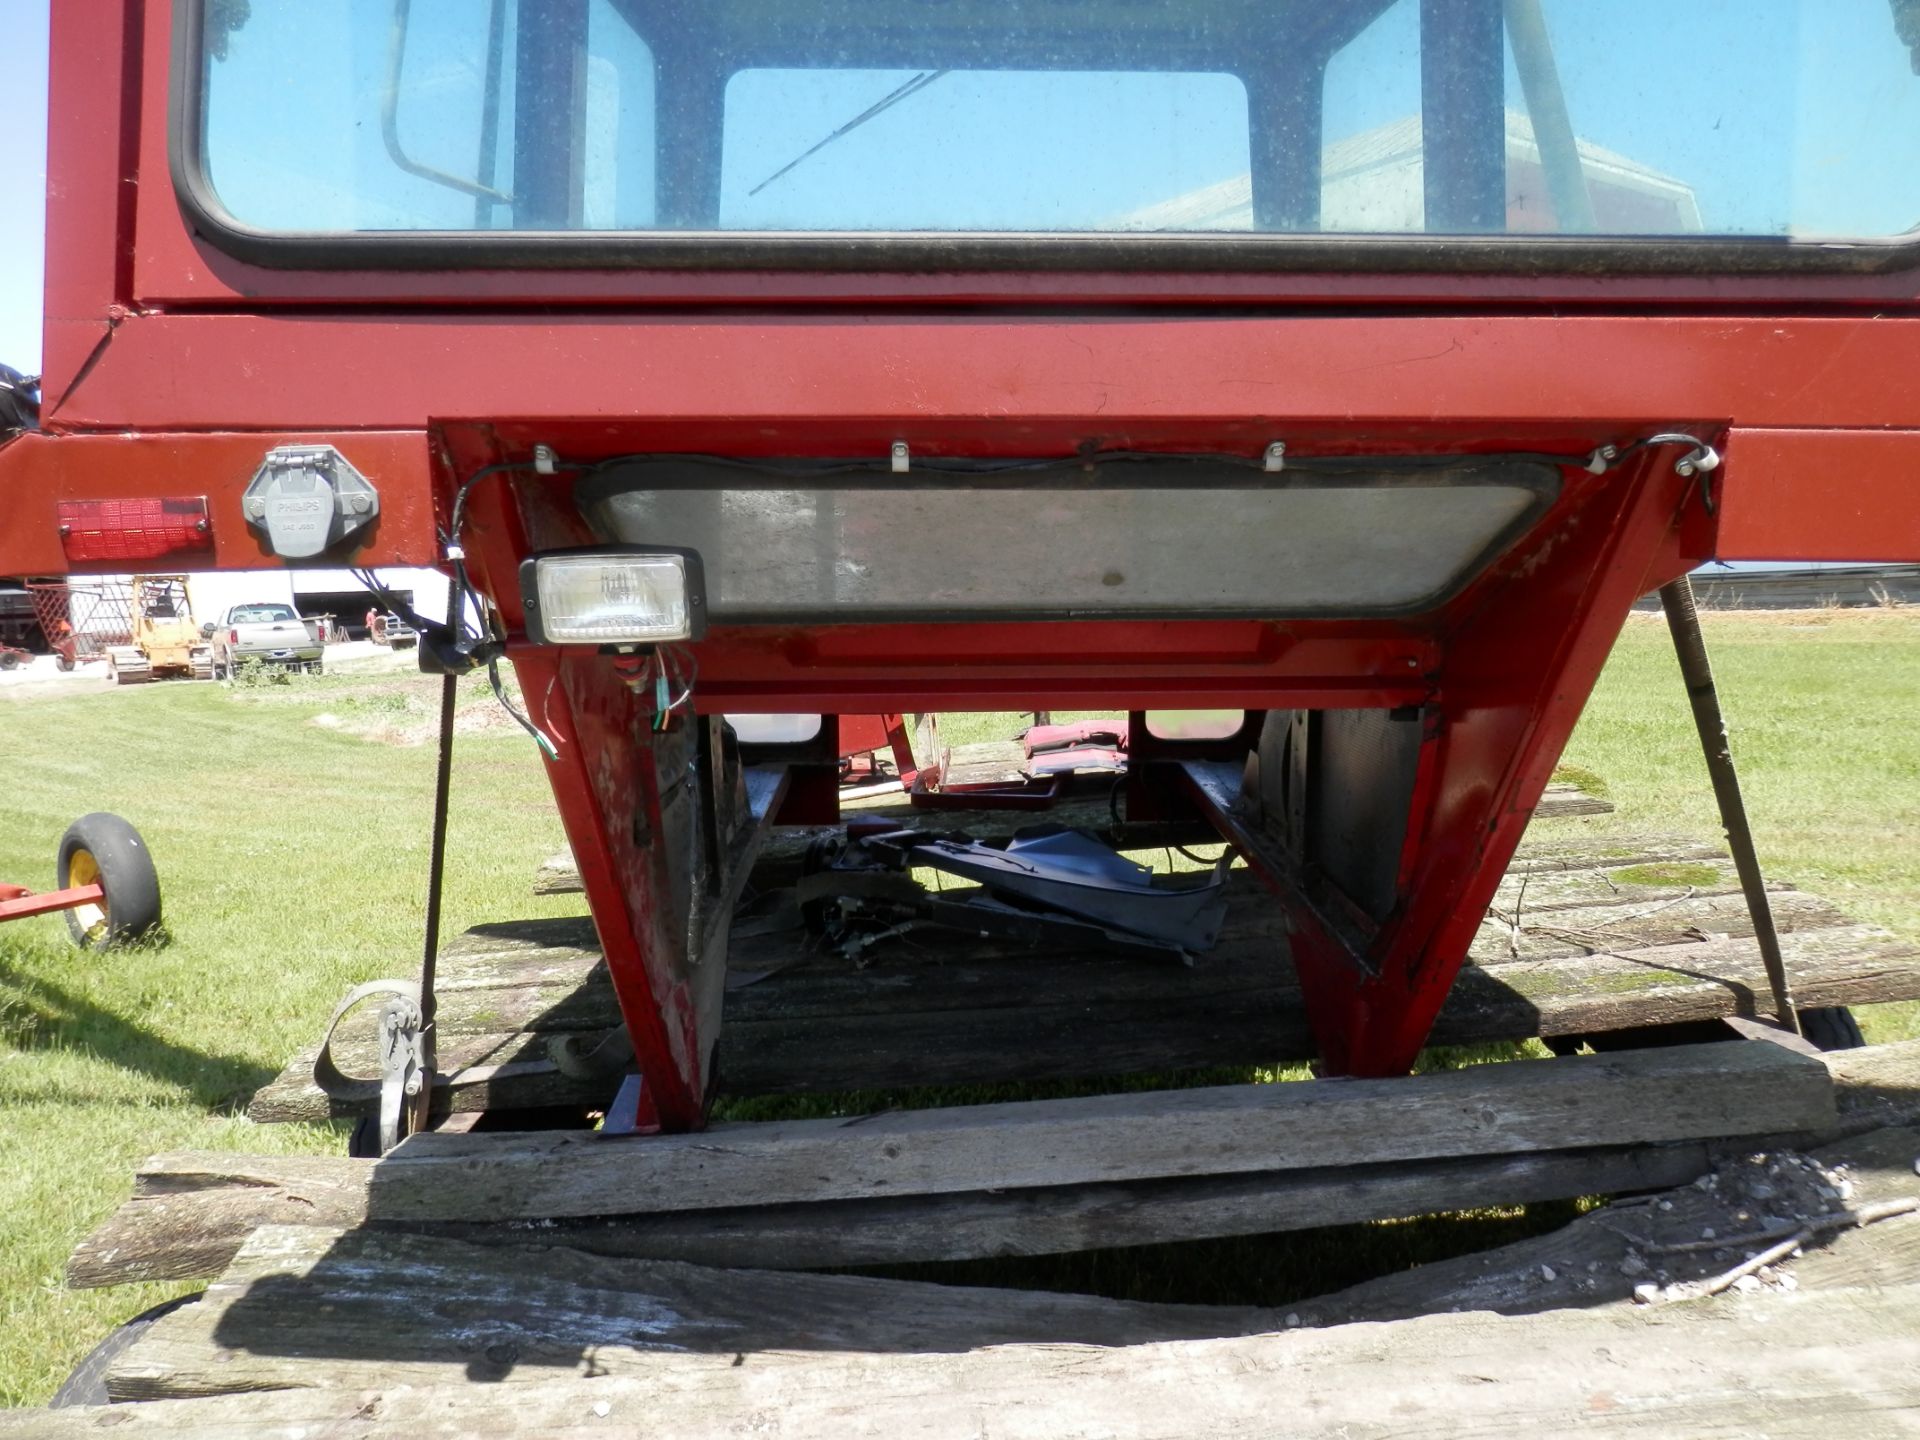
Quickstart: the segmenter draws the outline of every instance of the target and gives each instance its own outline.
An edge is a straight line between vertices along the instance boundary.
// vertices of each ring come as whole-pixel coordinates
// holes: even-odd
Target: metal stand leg
[[[441,683],[436,779],[419,997],[421,1023],[420,1046],[421,1084],[409,1107],[408,1130],[415,1133],[427,1127],[436,1067],[435,986],[440,929],[454,731],[458,681],[453,674],[444,674]],[[458,586],[450,589],[448,624],[458,627],[460,596]]]
[[[1659,591],[1675,646],[1722,821],[1772,989],[1775,1012],[1781,1024],[1797,1034],[1800,1028],[1764,881],[1753,842],[1689,578],[1682,576]]]

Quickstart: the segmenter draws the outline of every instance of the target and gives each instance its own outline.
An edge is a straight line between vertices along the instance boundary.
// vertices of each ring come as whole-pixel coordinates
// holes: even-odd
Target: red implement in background
[[[102,577],[72,582],[31,581],[27,584],[44,637],[63,670],[72,670],[77,663],[106,660],[108,647],[132,643],[132,599],[130,582]]]

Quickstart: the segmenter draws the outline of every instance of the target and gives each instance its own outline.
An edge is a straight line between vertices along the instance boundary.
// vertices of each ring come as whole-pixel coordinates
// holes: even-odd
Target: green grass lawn
[[[170,946],[98,957],[70,947],[58,916],[0,926],[0,1404],[37,1404],[114,1323],[188,1286],[65,1292],[60,1274],[71,1245],[124,1196],[140,1157],[170,1147],[339,1151],[345,1138],[334,1126],[255,1127],[241,1117],[247,1096],[315,1032],[350,983],[416,968],[434,757],[428,737],[437,682],[399,674],[337,673],[287,686],[156,685],[123,692],[0,690],[9,779],[0,796],[0,878],[50,888],[54,848],[67,822],[92,809],[119,811],[143,830],[162,873]],[[1775,876],[1827,894],[1853,914],[1920,936],[1920,613],[1883,611],[1780,618],[1707,617],[1764,859]],[[1409,1225],[1078,1258],[1038,1267],[1030,1279],[1115,1293],[1209,1299],[1250,1290],[1270,1304],[1561,1221],[1565,1206],[1480,1214],[1434,1227]],[[1604,778],[1618,813],[1569,823],[1603,833],[1663,829],[1713,835],[1715,815],[1663,626],[1637,617],[1630,625],[1566,759]],[[473,682],[464,687],[448,879],[448,929],[517,916],[579,912],[578,897],[532,898],[532,869],[563,842],[534,750]],[[1889,1006],[1861,1017],[1872,1039],[1920,1034],[1920,1006]]]
[[[101,955],[72,948],[58,915],[0,926],[0,1403],[41,1403],[82,1353],[122,1319],[184,1288],[155,1285],[70,1293],[60,1286],[64,1257],[78,1236],[122,1199],[141,1157],[170,1147],[341,1151],[336,1126],[256,1126],[240,1117],[249,1094],[313,1036],[347,986],[380,975],[417,973],[431,806],[433,747],[370,742],[359,729],[431,729],[437,680],[332,676],[246,691],[189,682],[29,699],[0,690],[9,772],[0,807],[0,878],[52,889],[55,846],[70,820],[95,808],[123,813],[141,829],[160,869],[170,946]],[[484,919],[580,911],[578,897],[538,900],[528,893],[534,866],[564,843],[543,774],[521,732],[493,726],[459,741],[446,918],[452,931]],[[488,719],[495,710],[482,682],[466,684],[463,718]],[[330,715],[352,729],[311,723]]]
[[[1718,684],[1760,857],[1768,876],[1828,897],[1853,919],[1882,924],[1909,938],[1920,938],[1920,703],[1920,610],[1882,610],[1704,615]],[[1661,830],[1719,838],[1717,813],[1663,618],[1656,614],[1633,615],[1565,755],[1566,762],[1601,777],[1616,812],[1569,822],[1598,834]],[[1920,1037],[1920,1003],[1865,1008],[1859,1018],[1870,1041]]]

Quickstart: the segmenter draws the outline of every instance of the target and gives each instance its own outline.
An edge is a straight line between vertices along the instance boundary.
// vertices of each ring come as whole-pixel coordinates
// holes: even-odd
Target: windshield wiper
[[[756,195],[822,149],[880,114],[894,105],[932,84],[950,71],[940,70],[917,74],[874,104],[829,134],[748,191],[749,197]]]

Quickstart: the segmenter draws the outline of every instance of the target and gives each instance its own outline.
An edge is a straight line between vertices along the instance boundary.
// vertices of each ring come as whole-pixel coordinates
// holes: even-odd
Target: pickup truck
[[[276,602],[258,602],[233,605],[201,629],[212,645],[215,676],[228,679],[238,663],[251,659],[273,664],[293,666],[317,673],[322,669],[323,647],[316,620],[300,618],[290,605]]]

